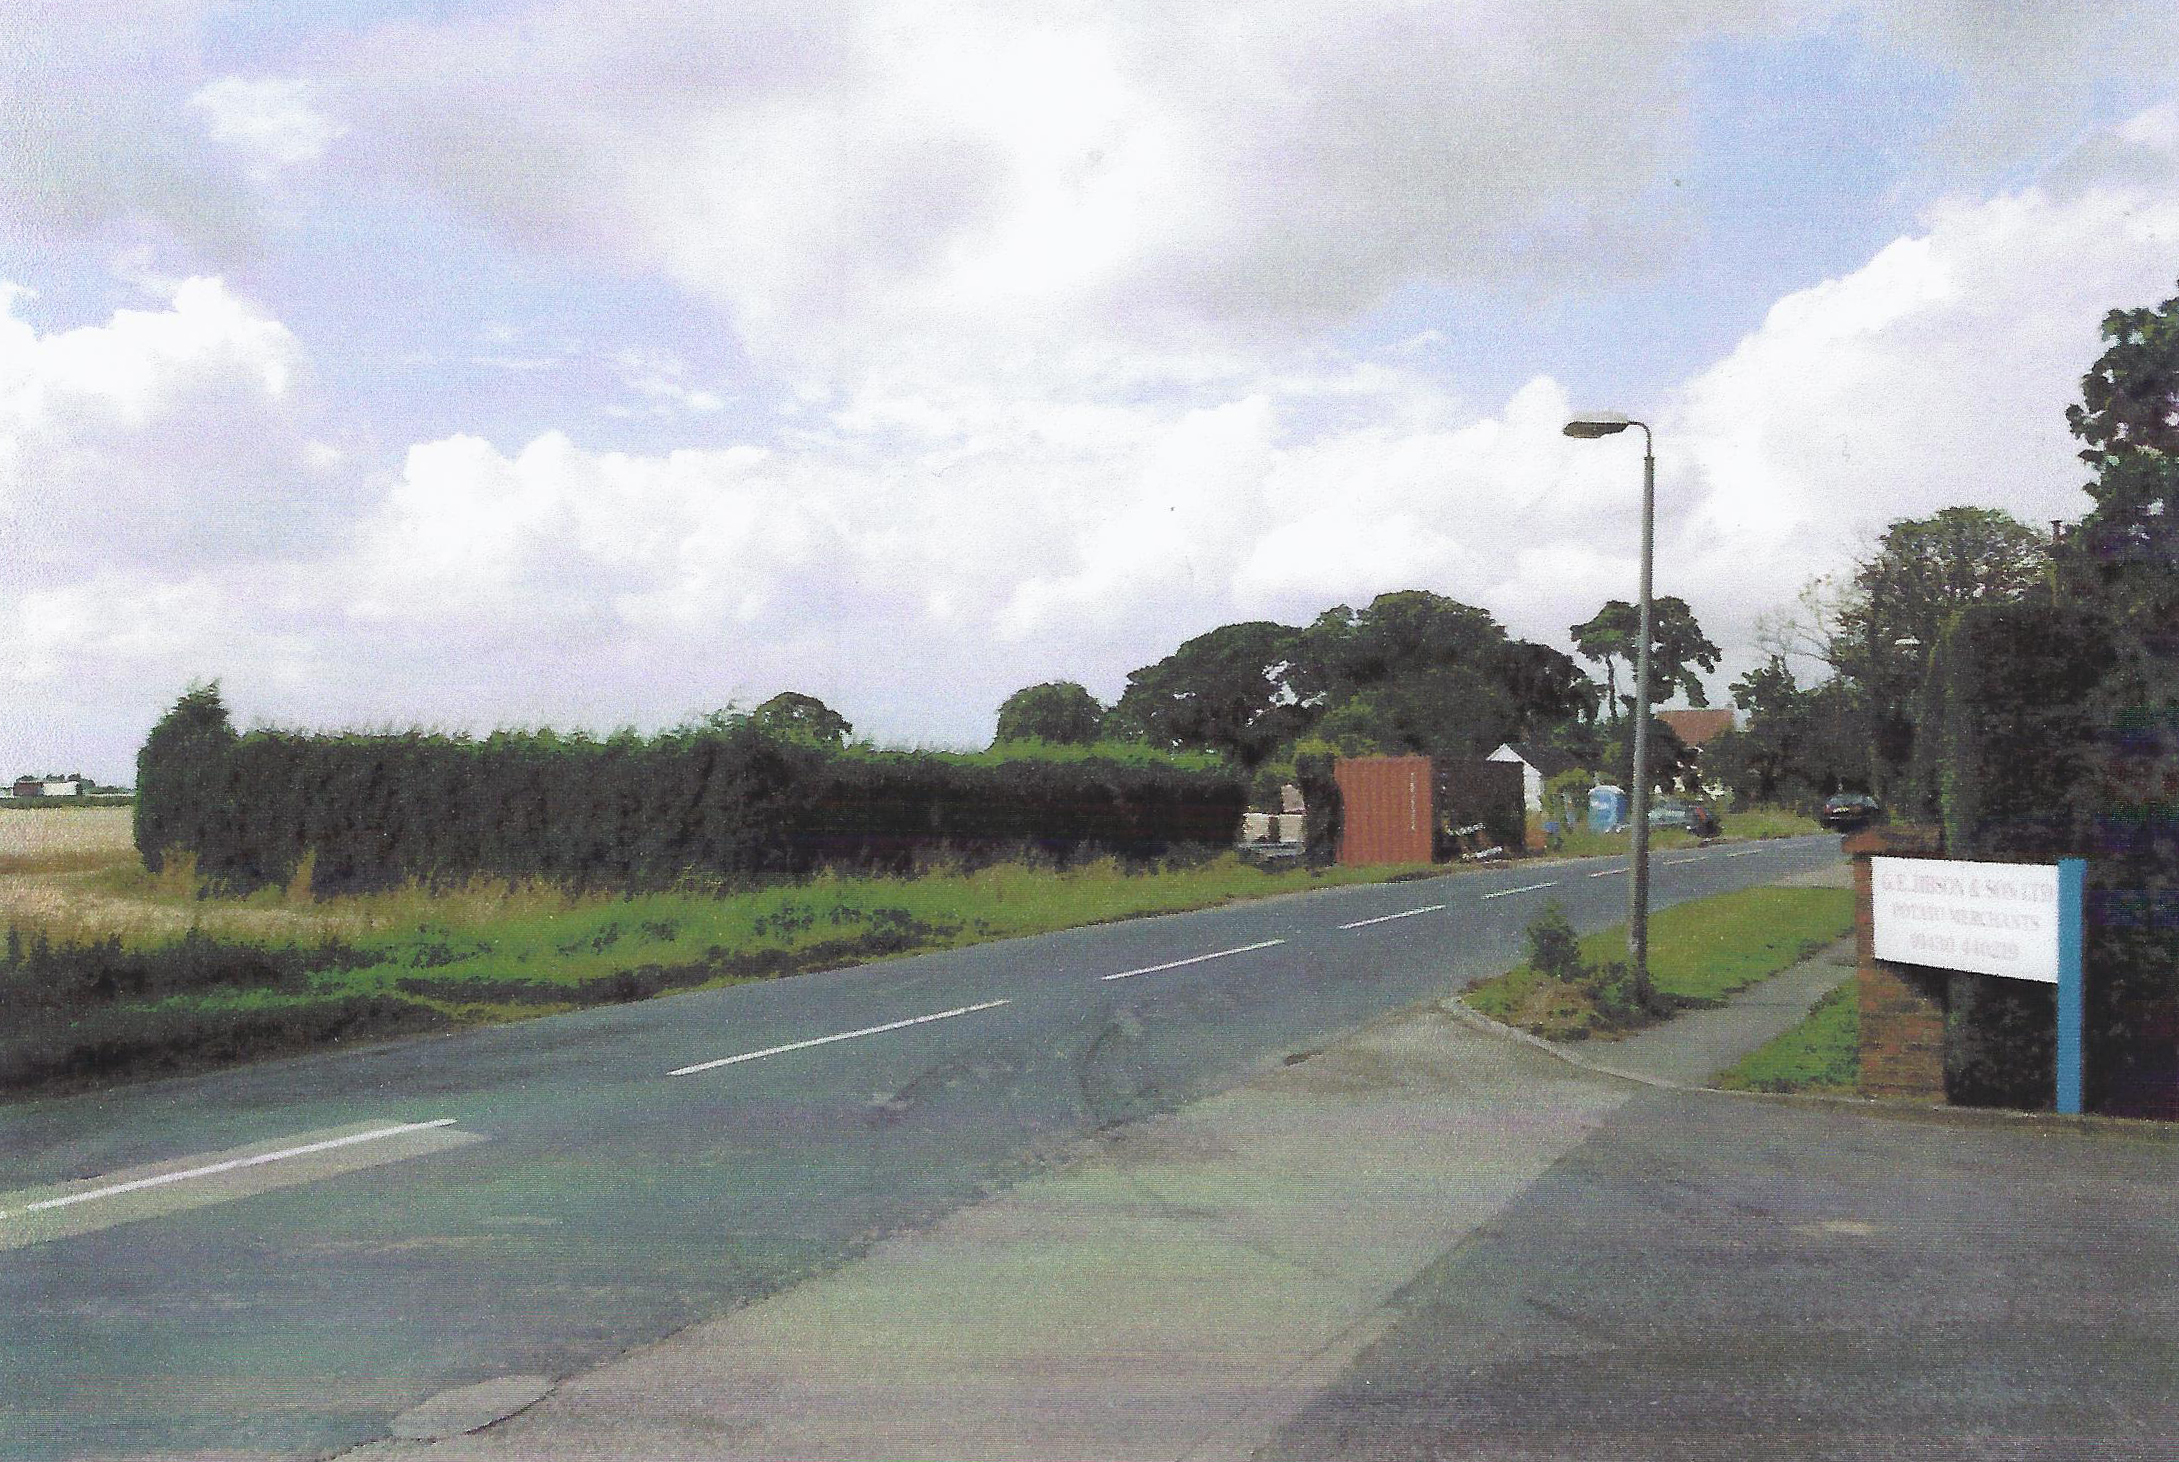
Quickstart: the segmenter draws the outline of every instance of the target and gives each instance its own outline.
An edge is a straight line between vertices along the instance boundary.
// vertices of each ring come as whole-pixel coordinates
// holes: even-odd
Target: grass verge
[[[1650,922],[1649,960],[1652,984],[1669,1009],[1720,1004],[1736,992],[1785,969],[1840,937],[1852,927],[1853,894],[1840,888],[1757,887],[1678,905],[1654,913]],[[1470,988],[1462,997],[1470,1007],[1492,1018],[1553,1040],[1618,1037],[1655,1021],[1656,1016],[1623,1008],[1603,995],[1600,982],[1558,980],[1525,964]],[[1579,944],[1583,962],[1596,969],[1624,956],[1626,929],[1624,923],[1586,936]]]
[[[522,1018],[999,939],[1324,887],[1446,871],[1397,867],[1264,871],[1227,856],[1199,866],[1136,874],[1106,862],[1058,872],[1010,864],[903,879],[821,877],[804,883],[741,891],[699,886],[657,895],[569,895],[550,888],[476,885],[321,901],[270,891],[236,901],[195,897],[185,876],[151,879],[128,865],[46,875],[55,917],[11,922],[0,958],[0,1004],[12,1017],[0,1034],[0,1094],[57,1091],[136,1080],[347,1041]],[[167,915],[189,919],[178,934]]]
[[[1726,1089],[1850,1096],[1858,1091],[1859,1039],[1857,991],[1850,979],[1821,1000],[1800,1025],[1780,1035],[1717,1078],[1716,1084]]]

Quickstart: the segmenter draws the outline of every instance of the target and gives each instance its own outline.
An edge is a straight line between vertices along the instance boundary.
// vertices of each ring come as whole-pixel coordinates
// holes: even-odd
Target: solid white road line
[[[1629,871],[1629,867],[1617,867],[1590,873],[1585,876],[1593,879],[1623,874]]]
[[[1534,884],[1496,892],[1482,896],[1481,902],[1531,891],[1557,886],[1555,881]]]
[[[1740,857],[1753,855],[1769,851],[1762,848],[1753,848],[1727,853],[1723,856],[1730,857]]]
[[[1444,909],[1446,905],[1438,904],[1353,922],[1337,926],[1343,930],[1350,930],[1390,921],[1397,920]]]
[[[1113,981],[1231,956],[1271,947],[1285,943],[1285,939],[1272,939],[1244,946],[1113,974],[1101,976],[1101,981]]]
[[[790,1043],[674,1069],[668,1075],[683,1076],[780,1054],[901,1029],[978,1012],[1010,1004],[1010,999],[1001,999],[856,1030]]]
[[[99,1199],[256,1166],[397,1135],[452,1125],[457,1119],[447,1118],[424,1122],[398,1125],[190,1169],[136,1180],[27,1204],[12,1213],[26,1213],[54,1209]],[[0,1212],[0,1219],[14,1214]]]

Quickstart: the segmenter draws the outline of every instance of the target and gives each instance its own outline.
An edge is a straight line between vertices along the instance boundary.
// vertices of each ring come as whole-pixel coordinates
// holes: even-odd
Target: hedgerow
[[[774,737],[747,725],[692,727],[649,736],[503,732],[481,739],[418,732],[324,735],[267,729],[235,737],[214,689],[194,689],[154,731],[139,758],[137,840],[147,866],[156,871],[170,854],[188,852],[209,884],[232,893],[291,882],[307,861],[312,892],[321,896],[420,883],[434,887],[482,876],[632,890],[664,888],[692,875],[748,883],[821,871],[908,873],[937,859],[972,865],[1021,855],[1058,866],[1108,856],[1137,866],[1231,845],[1246,801],[1245,784],[1225,770],[1150,759],[1086,756],[958,757],[922,752],[843,751]]]

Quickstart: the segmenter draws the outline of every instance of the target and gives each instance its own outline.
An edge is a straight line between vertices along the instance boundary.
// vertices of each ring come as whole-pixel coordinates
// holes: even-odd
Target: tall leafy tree
[[[1695,707],[1707,706],[1707,693],[1698,673],[1715,672],[1721,650],[1705,636],[1686,602],[1677,596],[1659,596],[1652,600],[1652,695],[1659,702],[1678,691]],[[1631,684],[1640,637],[1639,607],[1613,599],[1590,621],[1569,630],[1581,655],[1604,664],[1614,724],[1618,718],[1617,663],[1626,662]]]
[[[1328,710],[1312,733],[1348,755],[1413,754],[1446,757],[1472,757],[1486,754],[1497,745],[1520,735],[1520,716],[1505,688],[1475,667],[1450,665],[1424,668],[1354,693]]]
[[[817,698],[803,693],[788,691],[774,696],[755,707],[748,715],[748,724],[758,730],[782,739],[823,746],[842,747],[852,732],[852,724]]]
[[[1187,641],[1166,658],[1132,673],[1112,717],[1134,734],[1160,747],[1217,750],[1251,769],[1310,724],[1316,716],[1296,688],[1302,631],[1264,620],[1223,626]]]
[[[2086,490],[2095,504],[2074,535],[2072,557],[2082,586],[2096,593],[2158,644],[2166,658],[2179,652],[2179,511],[2179,296],[2154,306],[2109,311],[2101,328],[2106,347],[2082,381],[2082,402],[2067,409],[2068,427],[2085,445],[2079,455],[2095,472]]]
[[[1606,704],[1611,722],[1616,726],[1621,715],[1616,666],[1622,660],[1632,661],[1639,638],[1639,619],[1637,607],[1624,601],[1611,600],[1590,621],[1570,627],[1570,633],[1578,651],[1583,657],[1599,663],[1606,674]]]
[[[1032,685],[1014,693],[998,709],[995,742],[1039,740],[1055,744],[1087,745],[1096,742],[1104,730],[1105,708],[1085,687],[1069,680]]]
[[[1571,657],[1551,647],[1525,641],[1507,641],[1492,657],[1495,677],[1506,692],[1519,723],[1517,735],[1526,740],[1540,740],[1594,716],[1597,706],[1596,686]]]
[[[1381,594],[1360,612],[1341,605],[1320,616],[1304,634],[1301,643],[1302,690],[1319,691],[1333,700],[1431,668],[1458,665],[1481,667],[1509,641],[1504,630],[1488,612],[1427,591],[1411,590]]]
[[[1859,566],[1837,602],[1825,658],[1855,688],[1867,747],[1867,785],[1881,795],[1888,793],[1913,758],[1915,707],[1929,654],[1958,614],[1972,606],[2015,603],[2049,590],[2050,552],[2045,536],[2001,510],[1958,505],[1924,518],[1896,520],[1888,526],[1875,552]]]

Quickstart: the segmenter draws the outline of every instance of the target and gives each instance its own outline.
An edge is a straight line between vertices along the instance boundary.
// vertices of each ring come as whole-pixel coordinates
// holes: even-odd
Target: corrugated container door
[[[1433,774],[1430,759],[1416,756],[1342,759],[1334,767],[1344,806],[1338,862],[1352,865],[1430,862],[1434,831]]]

